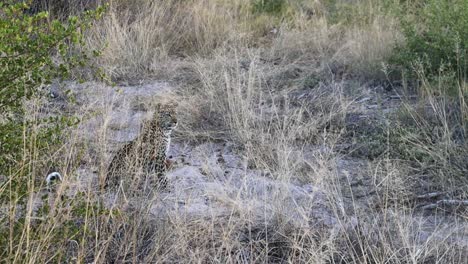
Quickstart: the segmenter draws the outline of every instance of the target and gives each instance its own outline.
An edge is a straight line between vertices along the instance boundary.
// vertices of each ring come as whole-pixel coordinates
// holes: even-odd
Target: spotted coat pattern
[[[165,176],[166,166],[166,157],[170,144],[172,131],[177,126],[177,121],[175,109],[175,105],[170,104],[166,105],[162,105],[158,104],[151,119],[143,122],[139,136],[132,141],[124,145],[114,156],[108,167],[105,183],[105,188],[115,188],[121,186],[130,190],[149,189],[162,189],[166,187],[167,183]]]

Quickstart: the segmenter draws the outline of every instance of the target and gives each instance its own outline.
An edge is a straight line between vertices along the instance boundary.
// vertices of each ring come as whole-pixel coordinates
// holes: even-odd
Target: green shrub
[[[51,17],[56,18],[66,18],[70,15],[75,15],[89,9],[96,8],[98,4],[101,4],[107,0],[59,0],[61,1],[53,0],[30,0],[30,8],[26,11],[32,14],[38,13],[42,11],[48,11]]]
[[[252,5],[254,14],[255,13],[266,13],[272,15],[281,15],[285,10],[287,6],[287,1],[285,0],[255,0]]]
[[[413,71],[413,67],[416,62],[423,65],[428,74],[436,76],[440,75],[441,69],[446,72],[456,72],[459,80],[467,77],[468,69],[467,51],[468,45],[468,1],[464,0],[429,0],[424,3],[416,0],[416,6],[408,6],[408,4],[400,4],[400,15],[403,32],[406,39],[405,43],[397,47],[395,56],[393,57],[392,62],[402,66],[403,70]]]
[[[28,3],[12,0],[0,2],[0,154],[0,208],[18,208],[18,218],[12,221],[7,217],[0,217],[0,259],[4,259],[12,249],[7,246],[20,244],[22,234],[27,223],[26,204],[31,193],[36,193],[38,186],[34,185],[35,174],[41,174],[34,169],[44,161],[44,154],[49,153],[60,146],[63,128],[75,125],[77,121],[72,115],[60,114],[45,114],[40,110],[30,106],[33,100],[42,99],[49,94],[44,88],[54,80],[69,77],[72,69],[88,66],[89,58],[93,55],[98,55],[99,51],[91,52],[86,48],[82,37],[84,32],[91,24],[97,18],[103,13],[103,7],[93,11],[88,11],[79,16],[71,16],[64,20],[50,19],[48,12],[42,12],[31,14]],[[29,251],[22,248],[13,248],[18,252]],[[33,231],[28,239],[35,239]]]
[[[102,13],[102,9],[92,12],[86,12],[82,17],[70,16],[66,22],[61,22],[57,20],[49,20],[47,11],[31,15],[24,12],[29,6],[25,3],[15,3],[11,2],[0,3],[0,64],[0,117],[0,151],[2,155],[0,159],[0,175],[8,167],[21,159],[23,140],[33,125],[38,126],[38,122],[44,124],[44,129],[38,131],[40,143],[48,139],[52,140],[56,132],[60,131],[60,124],[69,125],[69,119],[63,117],[49,118],[37,121],[25,118],[24,101],[44,96],[43,87],[48,84],[54,79],[68,77],[72,68],[84,66],[90,57],[88,52],[80,51],[73,47],[85,45],[82,39],[82,32],[90,25],[91,21]]]

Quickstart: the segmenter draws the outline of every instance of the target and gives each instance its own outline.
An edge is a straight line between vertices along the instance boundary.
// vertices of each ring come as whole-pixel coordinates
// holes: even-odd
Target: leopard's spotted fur
[[[152,118],[142,124],[139,136],[134,140],[126,144],[116,153],[108,167],[105,188],[119,187],[121,183],[126,188],[130,188],[130,190],[137,190],[143,188],[155,188],[162,189],[166,187],[167,183],[165,176],[166,167],[165,165],[167,153],[169,149],[171,138],[171,134],[177,123],[175,108],[175,104],[170,104],[162,105],[158,104]]]

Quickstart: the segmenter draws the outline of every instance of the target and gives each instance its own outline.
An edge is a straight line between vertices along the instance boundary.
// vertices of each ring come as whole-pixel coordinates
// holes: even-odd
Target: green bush
[[[66,18],[70,15],[75,15],[80,13],[86,10],[96,8],[100,4],[107,0],[59,0],[61,1],[53,0],[29,0],[31,4],[27,12],[31,14],[38,13],[42,11],[48,11],[51,17],[61,19]]]
[[[90,25],[91,21],[102,13],[102,8],[93,12],[86,12],[82,17],[70,16],[66,22],[61,22],[57,20],[49,20],[47,12],[40,12],[36,14],[29,14],[25,11],[30,7],[25,3],[15,3],[11,0],[0,4],[0,62],[0,124],[0,175],[8,167],[21,159],[23,142],[32,125],[38,126],[38,122],[45,124],[43,130],[39,130],[39,142],[49,139],[53,139],[56,132],[60,131],[60,125],[69,123],[67,119],[62,117],[50,118],[38,121],[25,118],[24,102],[33,98],[44,96],[43,87],[55,79],[69,76],[71,69],[84,66],[89,58],[89,52],[81,51],[75,47],[84,45],[81,33]]]
[[[27,3],[15,1],[0,2],[0,151],[0,176],[9,177],[10,193],[4,191],[0,192],[0,198],[15,196],[21,197],[27,190],[27,183],[30,178],[28,163],[50,151],[60,142],[61,134],[64,128],[76,124],[75,117],[67,115],[39,115],[27,116],[25,102],[44,97],[47,93],[44,88],[55,79],[65,78],[69,76],[73,68],[86,66],[91,53],[86,51],[82,36],[83,31],[103,12],[102,8],[84,13],[81,17],[71,16],[64,22],[49,19],[48,12],[40,12],[36,14],[25,12],[29,7]],[[1,188],[6,182],[0,182]],[[39,109],[32,112],[38,113]]]
[[[399,4],[400,11],[399,13],[401,20],[403,32],[406,39],[405,43],[396,49],[396,53],[391,62],[401,66],[404,70],[412,71],[415,64],[423,65],[426,72],[435,76],[440,75],[440,71],[451,72],[456,72],[459,80],[467,77],[468,69],[467,51],[468,45],[468,1],[464,0],[429,0],[425,2],[416,1],[415,7],[408,4]]]
[[[287,6],[287,1],[285,0],[255,0],[252,5],[253,11],[255,13],[266,13],[272,15],[281,15],[285,10]]]
[[[45,114],[39,109],[31,110],[29,104],[32,100],[41,99],[48,95],[45,87],[54,80],[69,77],[73,68],[88,66],[90,57],[98,54],[98,51],[92,52],[85,47],[83,39],[83,33],[104,11],[102,7],[92,11],[88,11],[79,16],[70,16],[64,20],[50,19],[48,12],[30,13],[28,2],[12,0],[0,2],[0,154],[0,208],[9,208],[13,205],[20,210],[18,219],[12,221],[7,217],[0,217],[0,259],[4,259],[8,252],[8,245],[16,245],[21,239],[24,226],[26,222],[25,206],[30,195],[38,190],[34,183],[35,168],[44,160],[44,154],[49,153],[61,143],[62,133],[64,128],[75,125],[77,121],[72,115],[60,114]],[[21,248],[15,249],[19,252],[28,251]]]

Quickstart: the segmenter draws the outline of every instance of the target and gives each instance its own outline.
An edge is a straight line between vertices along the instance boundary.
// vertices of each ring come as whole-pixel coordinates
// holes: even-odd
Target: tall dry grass
[[[345,134],[345,118],[355,98],[349,95],[344,79],[354,75],[366,79],[381,78],[381,64],[391,52],[394,43],[400,41],[398,26],[389,18],[378,16],[369,24],[352,26],[330,23],[324,4],[311,5],[316,15],[308,18],[305,11],[293,13],[283,22],[274,17],[251,15],[246,0],[226,1],[139,1],[134,2],[114,1],[106,18],[89,33],[88,41],[96,46],[107,45],[99,62],[111,76],[123,80],[156,76],[168,76],[178,89],[180,123],[175,139],[196,144],[205,141],[229,141],[235,143],[238,155],[246,158],[250,169],[266,172],[269,178],[280,184],[312,184],[325,193],[326,203],[336,221],[332,229],[317,228],[313,217],[302,214],[304,225],[299,225],[284,211],[305,212],[305,208],[283,202],[292,195],[284,188],[271,189],[273,200],[266,200],[260,194],[251,199],[271,209],[260,213],[244,206],[246,190],[241,188],[232,193],[224,189],[220,190],[219,199],[230,205],[230,214],[196,218],[182,212],[162,216],[154,215],[150,209],[160,201],[158,196],[143,196],[115,206],[106,206],[93,184],[82,184],[78,190],[76,167],[93,167],[103,177],[111,145],[106,135],[111,118],[112,105],[82,105],[75,110],[84,122],[95,116],[100,116],[99,126],[94,129],[96,136],[88,142],[79,136],[85,130],[72,128],[64,145],[48,157],[38,157],[33,148],[20,169],[26,171],[28,183],[23,196],[2,200],[0,228],[2,260],[6,263],[88,262],[105,263],[449,263],[463,263],[467,261],[466,244],[452,238],[452,230],[466,230],[466,211],[456,212],[455,217],[435,215],[427,218],[411,206],[414,191],[412,181],[424,179],[427,167],[415,166],[406,160],[383,155],[352,171],[370,179],[367,189],[377,191],[362,200],[355,191],[351,180],[340,173],[340,162],[348,156],[337,150]],[[446,182],[445,190],[455,190],[459,199],[466,197],[466,191],[453,176],[464,178],[466,143],[461,144],[451,136],[457,129],[466,137],[466,102],[460,101],[456,119],[464,125],[454,126],[442,100],[430,95],[428,105],[442,129],[434,141],[426,123],[428,118],[418,116],[412,105],[408,105],[410,123],[417,123],[419,136],[413,139],[411,134],[402,134],[405,141],[436,161],[436,165],[429,163],[432,175]],[[47,165],[58,161],[62,164],[57,168],[64,172],[64,181],[59,187],[57,197],[44,192],[43,180]],[[14,192],[14,185],[2,184],[0,192]],[[30,115],[33,120],[41,107],[36,105]],[[389,149],[393,148],[389,139],[381,143]],[[185,190],[173,190],[175,197]],[[14,177],[16,171],[4,178]],[[467,91],[464,85],[459,92]],[[43,212],[34,211],[38,206]],[[25,138],[23,142],[35,142]]]
[[[245,20],[249,20],[248,5],[246,1],[225,2],[221,1],[193,1],[185,2],[168,0],[163,2],[145,1],[139,1],[133,5],[111,5],[108,15],[95,28],[89,35],[89,42],[98,46],[107,45],[100,62],[111,75],[124,78],[137,78],[142,74],[149,74],[160,71],[169,56],[179,56],[183,57],[195,54],[210,54],[213,49],[231,43],[246,41],[251,38],[249,26]]]
[[[298,53],[302,56],[318,56],[317,60],[329,68],[337,67],[352,68],[356,74],[368,74],[368,77],[381,76],[382,63],[391,52],[393,47],[400,39],[395,19],[375,12],[370,23],[356,26],[337,24],[332,24],[326,16],[326,5],[316,5],[308,9],[314,10],[312,16],[305,15],[303,5],[291,5],[290,11],[281,16],[253,13],[251,0],[224,1],[213,0],[180,2],[171,0],[159,2],[140,0],[131,5],[123,1],[112,2],[108,15],[89,33],[88,42],[94,47],[106,47],[99,62],[109,74],[117,79],[131,79],[146,76],[157,76],[166,73],[165,66],[172,60],[195,56],[210,57],[215,49],[234,47],[268,48],[276,43],[281,42],[281,49],[291,45],[301,49]],[[320,53],[305,52],[309,48]],[[284,50],[293,56],[293,50]],[[301,48],[298,44],[307,45]]]

